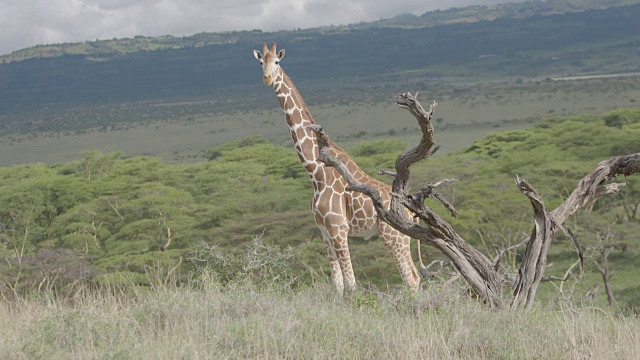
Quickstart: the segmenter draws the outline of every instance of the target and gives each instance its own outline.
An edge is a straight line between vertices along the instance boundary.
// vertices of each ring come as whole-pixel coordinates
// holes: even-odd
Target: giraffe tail
[[[419,239],[416,239],[417,243],[418,258],[419,260],[420,270],[419,270],[422,277],[424,280],[431,278],[433,275],[429,270],[424,264],[422,258],[421,247],[421,243]]]

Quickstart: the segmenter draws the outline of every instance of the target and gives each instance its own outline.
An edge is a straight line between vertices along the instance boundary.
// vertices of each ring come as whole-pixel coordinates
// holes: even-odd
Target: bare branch
[[[159,246],[160,250],[164,251],[168,249],[172,241],[172,233],[171,228],[167,226],[166,221],[163,216],[161,211],[159,211],[159,213],[161,217],[159,221],[166,229],[166,233],[167,241]]]
[[[461,274],[457,272],[453,273],[450,273],[451,277],[443,284],[448,285],[449,285],[453,283],[458,280],[461,276]]]
[[[602,264],[599,264],[595,259],[593,262],[597,269],[601,273],[603,280],[608,300],[608,305],[612,307],[616,305],[616,301],[614,296],[612,287],[610,283],[610,280],[614,273],[609,270],[608,257],[612,249],[615,248],[615,245],[606,244],[601,251],[602,260]]]
[[[584,248],[578,241],[575,235],[569,228],[565,228],[563,225],[559,224],[552,218],[553,224],[555,226],[562,230],[565,236],[566,237],[572,239],[572,241],[578,253],[579,260],[581,272],[582,271],[584,270]]]
[[[517,176],[516,182],[520,192],[529,199],[534,211],[534,218],[535,226],[531,233],[523,258],[514,289],[511,305],[512,309],[522,306],[528,309],[532,304],[545,269],[547,260],[547,255],[553,233],[552,222],[541,197],[531,185],[525,180],[521,179]]]
[[[361,192],[371,197],[380,219],[388,223],[401,232],[435,247],[448,257],[467,281],[478,296],[486,301],[493,307],[499,307],[502,303],[502,286],[500,276],[493,269],[490,260],[483,254],[474,248],[454,231],[452,227],[437,214],[425,205],[398,195],[407,193],[409,176],[409,165],[427,156],[433,144],[430,133],[426,130],[420,145],[400,156],[395,164],[398,174],[394,180],[392,191],[396,195],[392,197],[391,205],[389,209],[385,207],[378,190],[355,179],[343,162],[329,155],[330,140],[320,125],[312,125],[305,128],[315,131],[318,136],[319,158],[325,165],[335,167],[349,185],[351,190]],[[428,227],[416,223],[406,217],[406,207],[427,223]],[[412,109],[420,109],[419,103],[414,103]],[[426,119],[421,116],[417,116],[419,121]],[[423,129],[430,129],[428,125],[424,124]],[[430,108],[432,113],[435,105]]]
[[[395,177],[397,174],[395,172],[382,169],[380,169],[379,171],[378,169],[378,174],[381,175],[387,175],[393,177]]]
[[[166,237],[167,235],[167,240],[165,244],[163,244],[160,246],[160,250],[164,251],[167,250],[170,245],[172,240],[172,236],[171,229],[170,227],[167,227],[167,232]]]
[[[394,180],[393,188],[396,193],[403,195],[407,194],[409,190],[409,167],[413,164],[421,160],[434,154],[440,148],[435,143],[433,138],[434,134],[434,129],[432,123],[432,119],[437,103],[434,101],[430,106],[429,111],[426,111],[418,101],[417,97],[408,92],[402,94],[398,94],[396,98],[396,104],[400,107],[406,109],[414,115],[422,131],[423,135],[418,145],[399,156],[396,161],[396,170],[397,174]]]
[[[439,187],[444,184],[451,182],[457,182],[458,180],[450,178],[448,179],[444,179],[437,182],[433,184],[428,184],[431,188],[435,188]]]
[[[604,184],[608,181],[619,175],[629,176],[636,173],[640,172],[640,153],[636,153],[612,158],[601,162],[594,170],[581,179],[576,188],[568,198],[557,208],[550,213],[556,223],[563,224],[565,220],[574,214],[588,203],[600,196],[607,194],[617,193],[624,184]]]
[[[476,294],[492,306],[502,306],[502,281],[510,278],[509,274],[500,275],[497,269],[500,257],[506,252],[523,245],[517,244],[499,252],[493,262],[458,235],[448,223],[423,202],[427,197],[437,199],[456,217],[457,212],[451,203],[434,189],[453,180],[447,179],[427,186],[413,194],[409,194],[409,178],[411,165],[434,154],[440,148],[435,144],[432,120],[436,105],[435,101],[426,111],[419,103],[416,96],[409,93],[398,94],[397,105],[409,111],[416,119],[422,132],[422,137],[418,145],[399,156],[396,161],[396,172],[382,170],[378,173],[393,176],[391,204],[386,206],[378,190],[355,179],[346,166],[338,159],[331,157],[329,150],[332,144],[320,126],[314,124],[306,129],[316,131],[321,162],[336,169],[349,185],[349,190],[361,192],[371,197],[380,220],[390,224],[400,232],[437,248],[449,259]],[[546,211],[543,199],[528,182],[517,177],[518,190],[529,199],[534,211],[534,227],[530,233],[522,263],[515,281],[511,308],[530,307],[541,280],[566,280],[583,260],[583,249],[573,234],[562,226],[565,220],[590,201],[600,196],[618,192],[622,184],[605,183],[618,175],[629,175],[640,172],[640,153],[614,158],[600,163],[597,168],[580,181],[578,186],[562,205],[551,212]],[[543,276],[547,265],[547,254],[556,229],[562,230],[574,242],[580,259],[567,272],[563,278]],[[407,208],[424,222],[419,224],[406,216]]]
[[[428,183],[426,187],[422,188],[412,195],[418,201],[423,202],[425,198],[430,197],[428,198],[433,198],[438,193],[433,190],[444,184],[451,182],[457,182],[457,179],[444,179],[439,181],[434,184]]]
[[[512,308],[520,306],[530,307],[545,269],[546,259],[550,243],[556,228],[560,228],[574,241],[580,258],[583,259],[582,248],[573,235],[564,229],[562,225],[567,218],[574,214],[588,203],[602,195],[618,192],[621,184],[606,184],[607,181],[618,175],[629,175],[640,172],[640,153],[617,157],[603,161],[591,172],[580,181],[578,186],[566,200],[558,208],[547,214],[542,199],[529,183],[517,177],[517,182],[519,190],[530,199],[534,210],[535,224],[518,276],[511,304]]]
[[[165,284],[169,284],[171,279],[172,274],[179,268],[183,261],[183,257],[181,256],[180,255],[179,262],[168,271],[166,276],[165,279]]]
[[[562,278],[554,276],[543,276],[542,281],[567,281],[571,275],[572,275],[574,270],[577,265],[581,265],[582,268],[582,261],[578,260],[571,265]]]
[[[118,205],[117,201],[114,200],[115,205],[111,203],[111,198],[114,198],[116,197],[111,197],[110,199],[109,197],[105,199],[107,200],[107,202],[117,215],[121,220],[124,220],[124,218],[118,210],[119,205]]]
[[[423,137],[418,145],[399,156],[396,162],[396,174],[392,188],[393,195],[389,209],[385,207],[377,190],[356,180],[342,162],[329,156],[330,141],[320,126],[310,126],[306,128],[314,131],[318,134],[319,158],[325,165],[335,167],[342,175],[353,191],[359,191],[371,197],[380,219],[388,223],[401,232],[435,247],[449,258],[479,297],[483,299],[493,307],[502,306],[502,288],[501,277],[492,267],[490,260],[483,254],[474,248],[454,231],[450,225],[423,203],[408,199],[410,165],[431,155],[438,149],[433,140],[433,128],[431,120],[437,104],[433,102],[428,112],[424,110],[415,97],[409,93],[398,95],[397,105],[411,112],[416,118],[423,132]],[[426,223],[428,227],[416,223],[406,217],[406,209],[411,210]]]
[[[407,196],[411,199],[419,203],[423,203],[426,198],[435,198],[441,202],[450,212],[453,217],[457,217],[459,214],[452,204],[446,199],[442,193],[436,192],[435,193],[434,189],[444,184],[451,182],[457,182],[457,179],[444,179],[439,181],[434,184],[428,183],[426,187],[419,190],[413,194]]]
[[[529,198],[534,209],[535,225],[520,269],[512,303],[512,308],[522,305],[526,307],[530,306],[544,271],[548,249],[552,238],[557,228],[563,230],[573,241],[578,251],[579,257],[583,259],[582,248],[573,235],[562,227],[565,220],[591,201],[602,195],[616,193],[623,184],[604,184],[609,180],[618,175],[629,175],[640,172],[640,153],[637,153],[618,157],[603,161],[590,173],[579,182],[578,186],[566,200],[557,208],[550,213],[546,212],[542,199],[528,183],[517,177],[517,183],[520,191]]]
[[[494,265],[494,269],[498,270],[500,268],[501,260],[502,256],[506,253],[518,248],[525,244],[529,239],[525,237],[520,243],[504,248],[499,249],[497,254],[496,255],[493,260]],[[497,247],[499,246],[495,245],[493,245]]]

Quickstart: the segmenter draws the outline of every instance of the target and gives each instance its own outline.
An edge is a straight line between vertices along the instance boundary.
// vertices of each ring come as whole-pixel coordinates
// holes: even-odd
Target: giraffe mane
[[[350,155],[347,151],[342,148],[336,143],[330,139],[328,139],[329,143],[329,147],[335,151],[339,159],[346,163],[351,163],[350,169],[353,173],[360,172],[364,173],[367,177],[376,181],[378,180],[370,176],[364,172]],[[300,93],[297,87],[293,82],[285,71],[281,67],[281,71],[283,76],[283,81],[287,83],[292,92],[297,94],[297,100],[302,108],[302,112],[304,113],[305,117],[315,123],[315,120],[308,107],[305,100]]]

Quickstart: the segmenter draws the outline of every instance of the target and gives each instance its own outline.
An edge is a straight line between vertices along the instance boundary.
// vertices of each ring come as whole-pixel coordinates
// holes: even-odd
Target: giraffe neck
[[[326,170],[324,166],[319,160],[319,149],[315,132],[303,128],[309,125],[316,124],[304,100],[291,80],[281,67],[274,81],[274,89],[278,97],[281,107],[285,114],[293,143],[300,159],[315,187],[318,188],[318,182],[324,182],[327,175],[326,171],[336,171],[334,170]],[[381,183],[364,172],[346,152],[336,144],[330,141],[331,154],[342,161],[356,178],[365,183],[377,186]]]
[[[292,140],[300,160],[312,179],[316,177],[317,170],[320,166],[318,159],[318,147],[315,133],[310,130],[305,130],[305,126],[315,124],[314,120],[298,90],[285,72],[280,68],[274,82],[274,88],[285,116]]]

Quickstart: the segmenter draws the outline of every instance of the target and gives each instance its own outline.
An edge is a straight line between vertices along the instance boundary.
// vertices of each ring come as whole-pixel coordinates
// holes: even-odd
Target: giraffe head
[[[272,86],[280,68],[279,62],[281,61],[285,54],[285,50],[283,49],[277,52],[276,51],[276,45],[275,41],[272,45],[271,51],[269,50],[266,43],[263,44],[263,49],[262,54],[259,50],[254,50],[254,55],[260,62],[262,66],[264,78],[263,78],[265,86]]]

